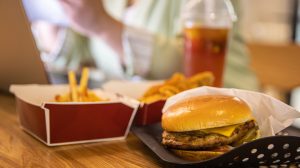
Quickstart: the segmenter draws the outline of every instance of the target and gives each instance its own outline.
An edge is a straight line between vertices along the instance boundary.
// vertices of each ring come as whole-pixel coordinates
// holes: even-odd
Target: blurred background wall
[[[284,101],[288,102],[290,97],[295,97],[297,91],[300,96],[300,89],[294,89],[300,86],[300,80],[298,76],[300,72],[300,4],[300,0],[241,0],[241,6],[242,16],[239,18],[241,22],[240,26],[240,30],[248,47],[252,67],[260,81],[262,91]]]
[[[276,43],[286,43],[292,41],[293,27],[293,19],[295,4],[295,0],[241,0],[241,9],[243,14],[240,19],[242,23],[241,26],[241,30],[244,37],[247,41],[255,42]]]

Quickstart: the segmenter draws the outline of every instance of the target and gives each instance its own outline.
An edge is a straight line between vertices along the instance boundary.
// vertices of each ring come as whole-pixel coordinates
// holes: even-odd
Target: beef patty
[[[215,133],[205,133],[199,130],[198,131],[178,132],[170,132],[164,131],[162,135],[163,139],[162,140],[162,144],[168,147],[175,149],[193,150],[206,149],[217,147],[219,146],[231,144],[239,140],[244,137],[247,133],[249,131],[252,129],[259,129],[253,119],[250,121],[246,122],[235,129],[230,137],[226,137],[226,136]]]

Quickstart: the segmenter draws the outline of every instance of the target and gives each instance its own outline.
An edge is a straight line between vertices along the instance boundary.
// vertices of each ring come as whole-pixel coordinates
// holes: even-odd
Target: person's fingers
[[[86,0],[57,0],[62,3],[72,5],[70,6],[75,6],[79,7],[84,5],[84,1]]]
[[[68,17],[72,19],[75,17],[77,16],[75,16],[77,12],[75,10],[73,6],[69,4],[64,2],[60,2],[60,4],[63,10]]]
[[[59,4],[63,6],[64,7],[70,7],[74,6],[74,4],[69,2],[68,0],[59,0]]]
[[[61,4],[70,4],[68,5],[72,4],[72,2],[68,0],[59,0],[57,1]]]

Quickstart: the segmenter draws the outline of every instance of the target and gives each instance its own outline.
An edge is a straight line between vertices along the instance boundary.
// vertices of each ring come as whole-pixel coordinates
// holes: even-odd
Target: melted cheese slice
[[[237,126],[238,128],[239,124],[235,125],[234,125],[223,127],[215,128],[207,129],[203,130],[203,132],[208,133],[215,133],[223,135],[227,137],[230,137],[236,128]]]

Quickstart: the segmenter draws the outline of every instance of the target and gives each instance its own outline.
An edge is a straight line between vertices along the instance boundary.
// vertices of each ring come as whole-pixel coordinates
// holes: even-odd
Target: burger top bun
[[[252,119],[253,119],[251,110],[247,103],[240,99],[236,97],[225,95],[206,95],[204,96],[200,96],[188,98],[175,103],[165,110],[162,116],[162,126],[164,130],[171,132],[181,132],[197,130],[227,126],[237,124],[243,123]]]

